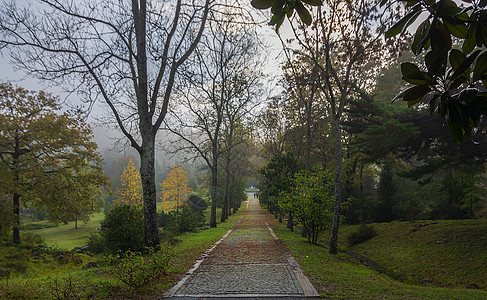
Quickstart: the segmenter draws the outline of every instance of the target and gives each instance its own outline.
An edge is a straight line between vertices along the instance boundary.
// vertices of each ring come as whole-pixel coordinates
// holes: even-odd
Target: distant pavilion
[[[259,194],[260,190],[252,186],[250,188],[246,189],[245,188],[245,193],[247,194],[249,198],[258,198],[259,196]]]

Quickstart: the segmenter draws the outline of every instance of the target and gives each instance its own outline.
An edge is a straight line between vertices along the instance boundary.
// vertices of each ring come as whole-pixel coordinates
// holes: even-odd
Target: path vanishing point
[[[250,198],[246,205],[246,210],[236,225],[225,234],[222,238],[209,248],[180,281],[164,295],[165,298],[182,299],[263,299],[307,299],[319,296],[317,292],[282,242],[275,234],[269,225],[273,217],[261,208],[256,198]]]

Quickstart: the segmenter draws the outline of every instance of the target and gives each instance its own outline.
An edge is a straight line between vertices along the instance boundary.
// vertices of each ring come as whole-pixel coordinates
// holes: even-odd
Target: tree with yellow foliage
[[[188,197],[192,190],[189,186],[188,179],[188,175],[186,169],[180,164],[172,167],[167,176],[166,180],[161,184],[162,190],[163,210],[167,212],[171,210],[177,209],[187,201]]]
[[[117,204],[142,205],[142,188],[141,177],[139,171],[135,166],[131,158],[121,176],[121,183],[122,187],[118,189],[116,193],[118,197],[114,202]]]

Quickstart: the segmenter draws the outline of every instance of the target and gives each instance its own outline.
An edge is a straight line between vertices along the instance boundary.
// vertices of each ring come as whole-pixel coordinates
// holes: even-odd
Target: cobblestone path
[[[272,298],[278,299],[283,297],[295,299],[318,296],[318,294],[283,244],[268,225],[272,219],[270,215],[261,209],[257,199],[251,198],[241,219],[223,238],[208,249],[202,257],[176,286],[169,290],[166,296],[183,299],[242,298],[263,298],[267,299]]]

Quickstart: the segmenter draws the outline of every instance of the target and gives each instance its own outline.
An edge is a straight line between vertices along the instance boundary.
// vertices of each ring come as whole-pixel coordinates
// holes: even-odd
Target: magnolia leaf
[[[405,27],[406,28],[412,23],[409,22],[411,18],[416,18],[416,17],[418,10],[422,10],[420,5],[415,5],[407,15],[406,15],[402,18],[385,33],[385,38],[390,38],[404,31]]]
[[[466,38],[468,31],[468,27],[462,22],[456,22],[451,18],[444,18],[444,24],[446,28],[450,33],[456,37],[463,39]]]
[[[479,56],[477,60],[476,65],[474,69],[473,77],[473,81],[475,82],[480,79],[482,79],[487,76],[487,51],[486,51]]]
[[[310,14],[306,8],[305,8],[301,2],[296,2],[295,7],[296,10],[300,18],[306,25],[310,25],[312,22],[312,18]]]
[[[423,73],[417,66],[411,63],[407,62],[402,64],[401,65],[401,71],[403,75],[403,79],[408,82],[413,84],[420,85],[424,85],[428,83],[428,82]]]
[[[450,80],[454,80],[461,75],[470,68],[470,66],[474,61],[479,54],[480,54],[481,50],[478,50],[473,53],[466,59],[461,64],[455,71],[452,76]]]
[[[467,34],[462,47],[462,51],[465,53],[470,53],[475,47],[477,42],[476,39],[476,25],[475,23],[471,23],[468,29]]]
[[[254,8],[261,9],[267,9],[271,7],[274,4],[275,0],[252,0],[251,3],[251,4]]]
[[[429,93],[431,90],[430,86],[424,85],[419,85],[413,87],[406,92],[403,97],[403,101],[407,101],[409,104],[409,102],[418,101],[415,103],[417,103],[423,99],[425,95]]]
[[[320,6],[322,5],[322,1],[320,0],[302,0],[302,2],[303,2],[310,5],[315,6]]]

